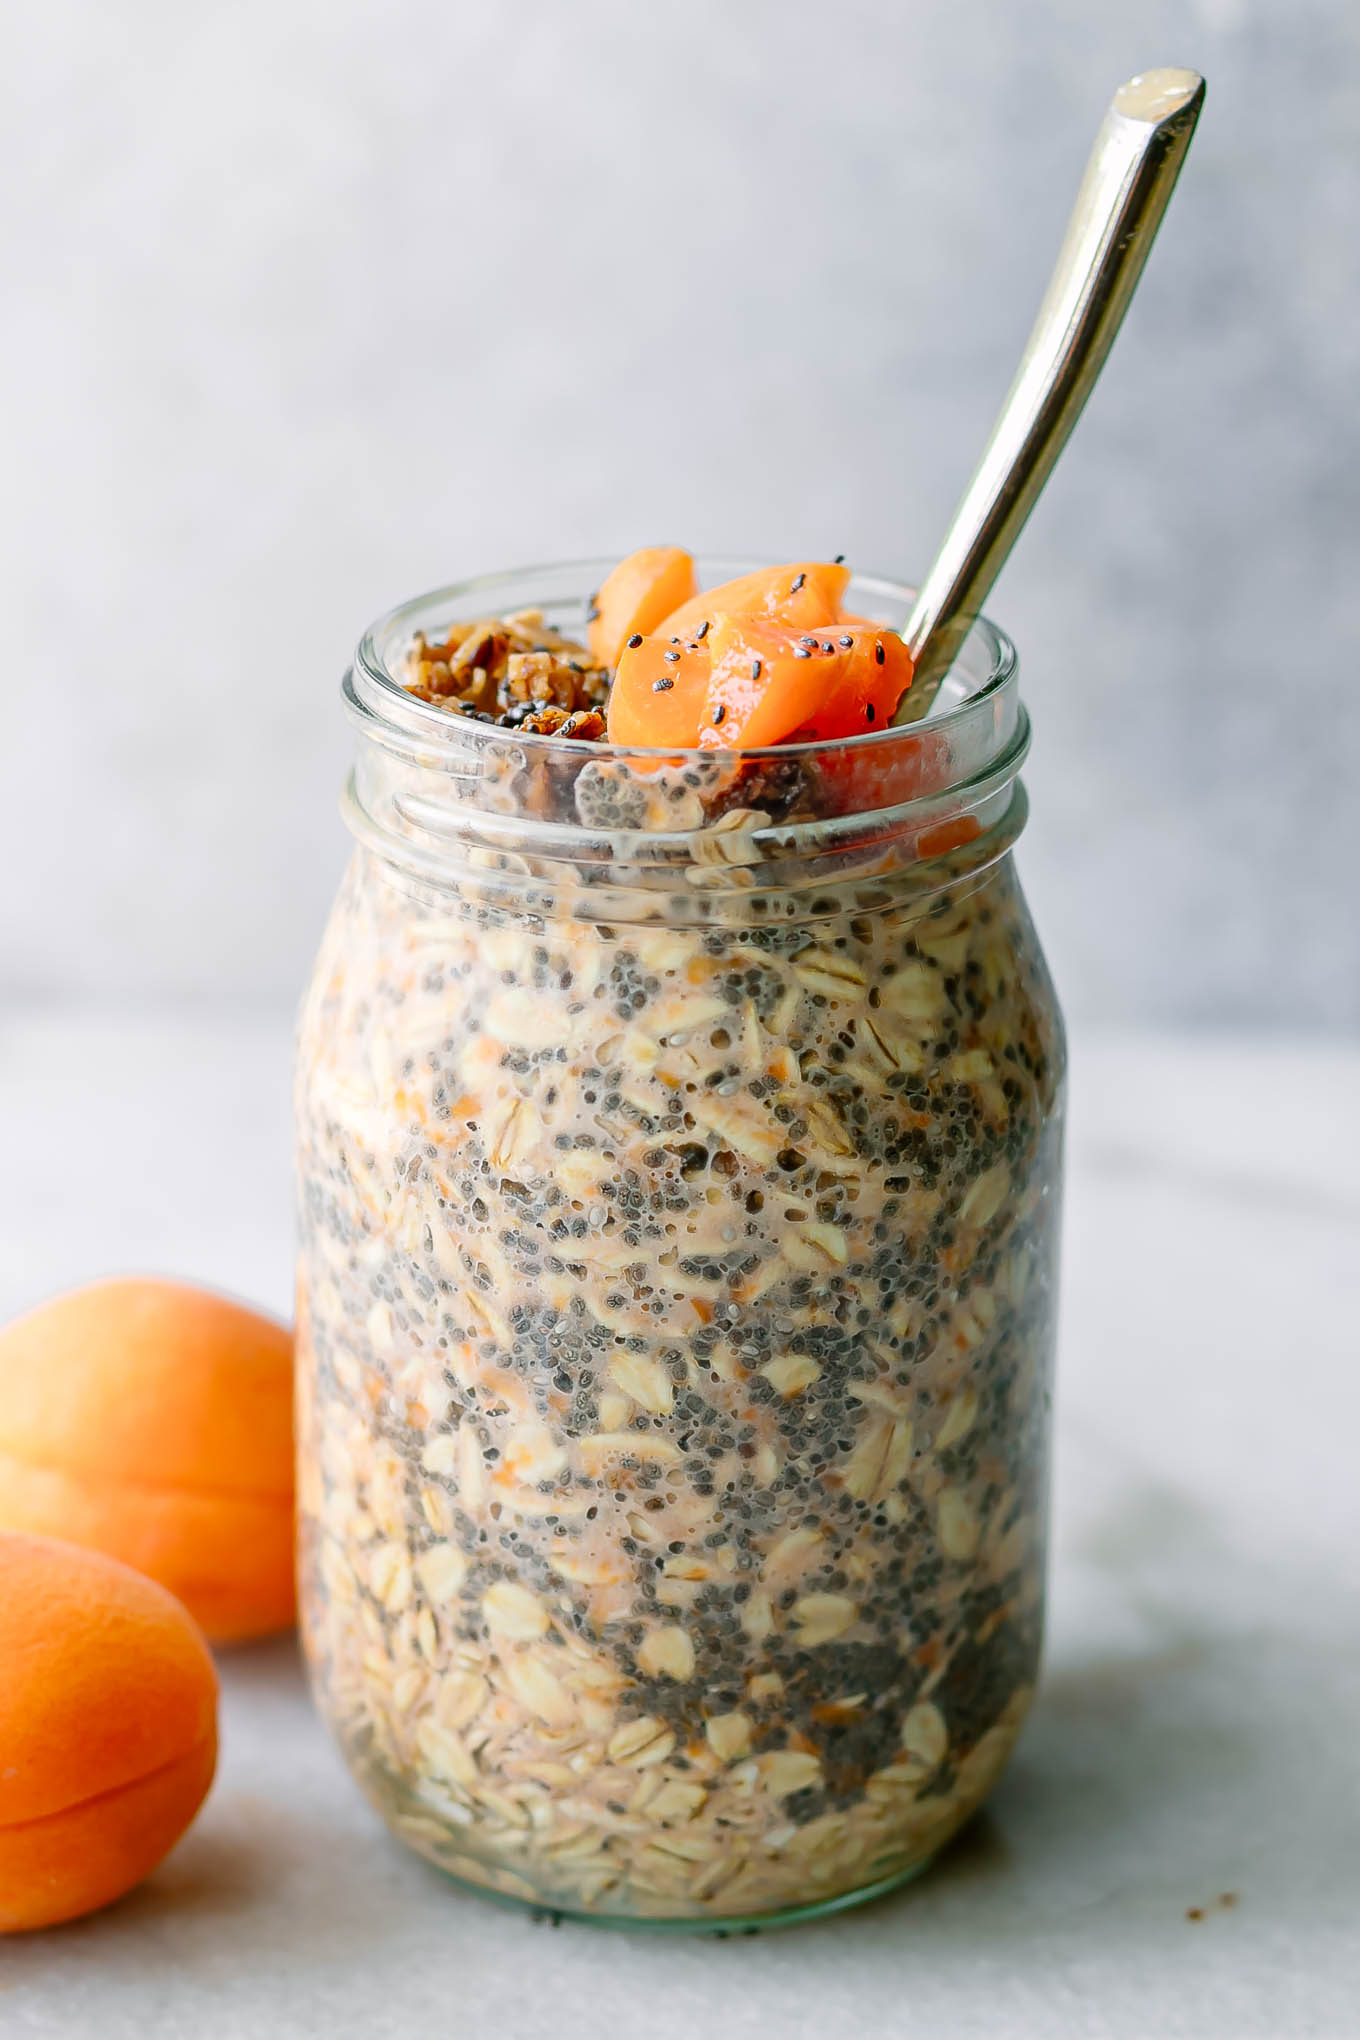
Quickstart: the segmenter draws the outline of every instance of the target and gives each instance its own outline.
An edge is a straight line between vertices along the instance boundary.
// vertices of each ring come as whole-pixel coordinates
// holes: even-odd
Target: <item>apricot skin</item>
[[[152,1577],[179,1597],[214,1642],[238,1642],[289,1626],[294,1618],[292,1392],[292,1338],[287,1328],[221,1295],[182,1284],[142,1277],[98,1282],[42,1304],[0,1331],[0,1528],[64,1538],[108,1553]]]
[[[102,1554],[56,1540],[0,1533],[0,1933],[55,1925],[103,1906],[135,1886],[158,1864],[191,1822],[211,1784],[216,1760],[216,1676],[206,1642],[184,1608],[154,1582]]]

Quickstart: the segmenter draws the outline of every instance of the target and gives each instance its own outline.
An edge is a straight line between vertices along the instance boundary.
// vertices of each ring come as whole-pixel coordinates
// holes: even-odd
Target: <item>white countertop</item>
[[[1281,1041],[1251,1046],[1206,1038],[1075,1042],[1050,1637],[1042,1693],[1013,1765],[987,1810],[918,1885],[859,1913],[787,1933],[725,1942],[669,1940],[547,1925],[461,1895],[384,1836],[312,1718],[291,1644],[273,1643],[223,1660],[223,1765],[202,1818],[149,1884],[101,1917],[0,1947],[0,2035],[155,2040],[438,2034],[481,2040],[881,2037],[1346,2036],[1360,2027],[1360,1050]],[[64,1284],[130,1266],[194,1276],[287,1308],[286,1029],[126,1016],[13,1020],[0,1028],[0,1311],[7,1314]]]

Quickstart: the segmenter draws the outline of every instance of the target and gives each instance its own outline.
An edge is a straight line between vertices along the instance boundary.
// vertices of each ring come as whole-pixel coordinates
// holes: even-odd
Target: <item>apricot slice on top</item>
[[[694,748],[705,714],[711,663],[707,640],[669,634],[644,637],[635,644],[626,641],[619,658],[609,696],[607,715],[607,740],[618,745],[684,749]]]
[[[849,569],[840,563],[797,562],[758,570],[694,596],[666,615],[658,629],[665,635],[691,636],[706,621],[721,615],[775,619],[798,631],[806,631],[838,618],[842,596],[850,578]]]
[[[622,563],[600,594],[635,624],[620,646],[607,710],[609,739],[616,744],[671,749],[701,747],[753,749],[788,741],[829,741],[887,727],[912,678],[912,661],[900,634],[869,619],[840,613],[850,571],[841,563],[796,563],[758,570],[686,599],[649,632],[637,622],[650,608],[634,598],[641,581],[627,583],[633,592],[615,602],[611,584],[624,585],[635,561],[656,557],[649,554]]]
[[[589,650],[599,665],[614,666],[630,636],[655,632],[668,615],[696,593],[694,562],[688,552],[676,547],[653,547],[636,550],[613,569],[597,593],[588,630]]]
[[[874,623],[839,621],[815,631],[793,632],[780,622],[745,615],[716,617],[707,637],[711,660],[705,712],[693,741],[704,747],[759,748],[789,740],[812,741],[848,737],[887,725],[911,679],[911,661],[904,642],[895,632]]]

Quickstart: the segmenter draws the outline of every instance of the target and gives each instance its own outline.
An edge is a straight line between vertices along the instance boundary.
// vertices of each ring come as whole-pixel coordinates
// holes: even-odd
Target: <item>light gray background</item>
[[[1353,0],[517,0],[490,6],[447,0],[241,0],[216,8],[46,0],[11,16],[0,83],[4,638],[0,982],[10,1001],[153,999],[288,1012],[344,851],[334,805],[346,747],[334,684],[362,624],[397,598],[469,571],[663,540],[782,554],[841,551],[881,571],[919,572],[972,463],[1024,339],[1102,106],[1121,77],[1161,61],[1201,67],[1211,95],[1185,180],[1104,383],[992,604],[1020,643],[1038,733],[1024,866],[1067,1006],[1075,1020],[1352,1025],[1360,1018],[1360,675],[1360,10]]]

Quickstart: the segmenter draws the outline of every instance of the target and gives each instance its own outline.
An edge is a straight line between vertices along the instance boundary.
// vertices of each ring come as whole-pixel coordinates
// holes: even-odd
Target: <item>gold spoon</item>
[[[1118,89],[1099,132],[1045,297],[1018,370],[986,447],[902,631],[916,670],[893,720],[901,725],[924,717],[1053,468],[1103,365],[1137,282],[1183,163],[1204,100],[1205,80],[1191,70],[1164,68],[1139,74]]]

